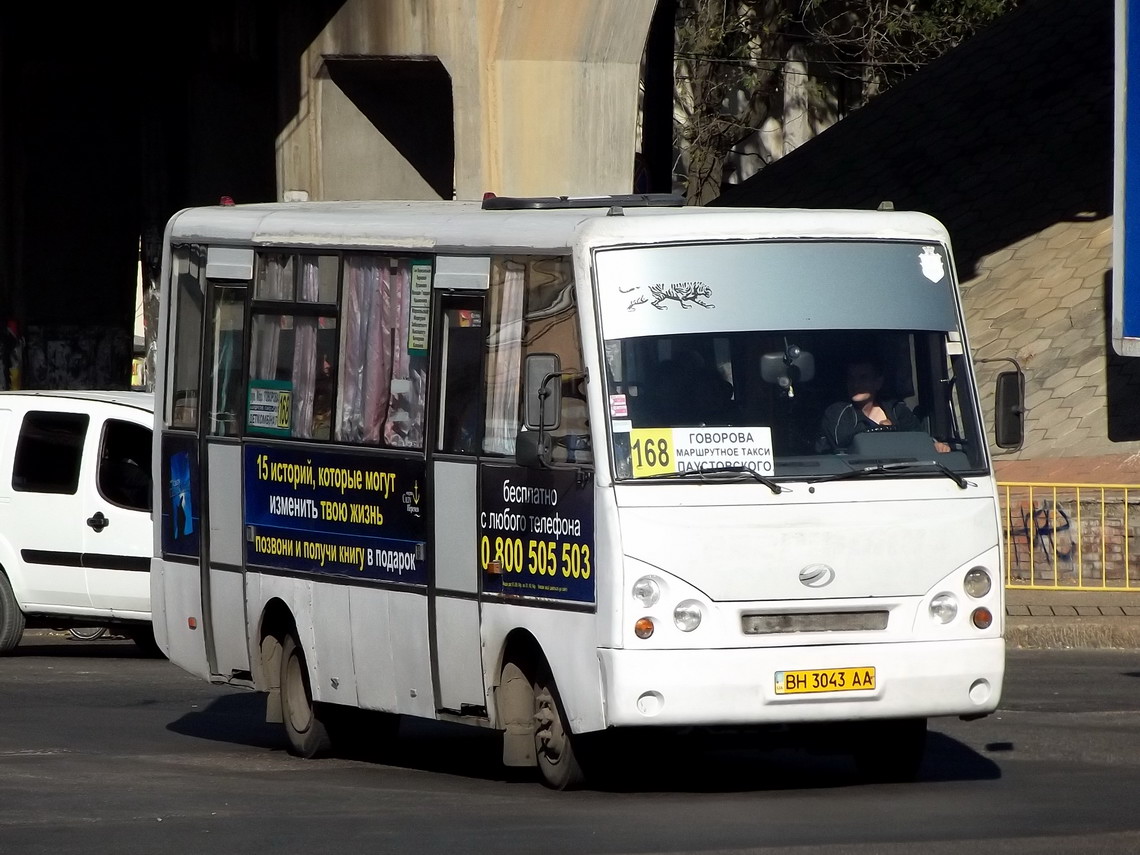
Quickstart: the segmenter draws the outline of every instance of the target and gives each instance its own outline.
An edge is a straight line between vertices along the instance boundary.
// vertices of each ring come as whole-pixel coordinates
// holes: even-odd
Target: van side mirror
[[[995,443],[998,447],[1006,449],[1016,449],[1022,447],[1024,436],[1024,376],[1020,369],[1013,371],[1003,371],[996,376],[995,397]]]
[[[549,353],[535,353],[527,356],[525,366],[525,424],[528,429],[535,431],[555,430],[559,427],[561,411],[561,371],[559,355]]]

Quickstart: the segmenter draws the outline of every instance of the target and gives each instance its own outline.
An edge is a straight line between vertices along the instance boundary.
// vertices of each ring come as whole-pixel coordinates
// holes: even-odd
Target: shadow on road
[[[831,739],[792,739],[780,734],[686,732],[652,733],[636,732],[605,742],[604,765],[591,780],[591,789],[612,792],[690,792],[713,793],[830,788],[863,784],[849,755]],[[498,732],[464,725],[403,717],[396,739],[368,746],[368,715],[355,726],[356,743],[338,748],[335,756],[340,759],[483,780],[516,783],[537,781],[535,770],[502,767],[502,738]],[[185,715],[168,725],[171,731],[191,737],[284,750],[286,745],[281,725],[264,722],[265,695],[244,692],[216,699],[204,708]],[[919,782],[939,782],[999,779],[1002,773],[997,763],[952,738],[931,729]]]
[[[281,725],[265,722],[266,695],[259,693],[235,690],[231,693],[217,698],[201,709],[184,715],[167,726],[168,730],[186,736],[220,742],[281,750],[285,749],[284,734]]]
[[[103,658],[154,659],[154,655],[144,651],[130,639],[117,636],[106,636],[93,640],[81,640],[72,638],[64,634],[50,634],[41,632],[25,634],[17,647],[3,655],[7,657]]]

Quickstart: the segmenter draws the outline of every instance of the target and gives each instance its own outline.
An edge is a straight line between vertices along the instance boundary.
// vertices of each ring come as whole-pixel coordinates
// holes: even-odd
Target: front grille
[[[888,613],[885,609],[875,611],[810,613],[742,614],[742,629],[745,634],[766,634],[812,632],[848,632],[886,630],[888,620]]]

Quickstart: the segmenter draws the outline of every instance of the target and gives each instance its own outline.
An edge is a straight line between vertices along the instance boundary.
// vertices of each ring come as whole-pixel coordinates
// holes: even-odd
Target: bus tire
[[[853,754],[857,769],[864,780],[877,783],[897,783],[912,782],[917,779],[925,752],[927,729],[927,718],[904,719],[863,722],[856,730]]]
[[[25,627],[25,618],[16,600],[10,584],[4,572],[0,569],[0,653],[9,652],[19,644]]]
[[[574,749],[574,742],[557,688],[552,677],[544,670],[534,682],[535,722],[535,752],[542,781],[549,788],[560,791],[579,788],[585,782],[585,775]]]
[[[293,635],[289,633],[284,640],[281,663],[280,688],[283,721],[290,753],[303,758],[312,758],[327,753],[332,745],[327,729],[318,714],[317,708],[313,701],[310,683],[303,651]]]

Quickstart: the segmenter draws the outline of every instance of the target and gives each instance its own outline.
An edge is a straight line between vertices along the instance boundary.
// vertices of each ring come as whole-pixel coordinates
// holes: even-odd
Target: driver
[[[825,410],[821,425],[820,451],[839,451],[847,449],[856,433],[877,430],[918,431],[924,430],[921,422],[903,401],[884,397],[880,395],[884,382],[884,374],[876,360],[869,357],[860,357],[848,363],[846,374],[848,400],[832,404]],[[951,449],[947,443],[934,439],[935,450],[948,453]]]

